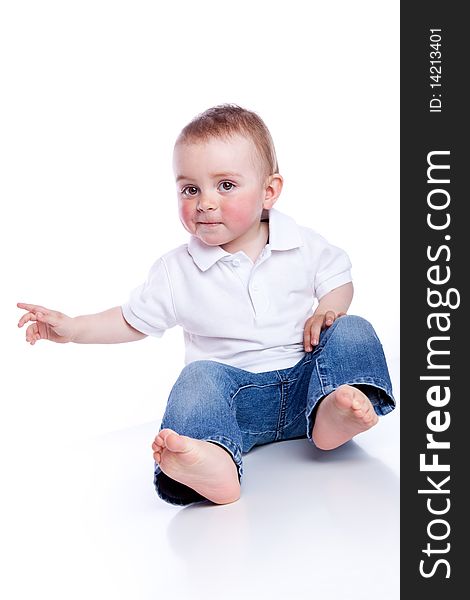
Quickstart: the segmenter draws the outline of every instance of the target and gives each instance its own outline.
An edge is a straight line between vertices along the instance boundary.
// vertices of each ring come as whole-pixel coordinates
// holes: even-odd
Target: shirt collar
[[[269,210],[269,245],[271,250],[288,250],[300,247],[303,243],[301,237],[298,225],[291,217],[273,208]]]
[[[279,251],[288,250],[300,247],[302,245],[302,241],[297,223],[290,217],[273,208],[269,210],[269,245],[270,249]],[[188,251],[197,266],[203,271],[207,270],[222,258],[232,255],[219,246],[209,246],[205,244],[195,236],[191,236],[188,245]]]
[[[196,265],[203,271],[207,270],[217,262],[217,261],[226,256],[230,256],[231,255],[219,246],[210,246],[204,243],[195,236],[191,236],[188,245],[188,251]]]

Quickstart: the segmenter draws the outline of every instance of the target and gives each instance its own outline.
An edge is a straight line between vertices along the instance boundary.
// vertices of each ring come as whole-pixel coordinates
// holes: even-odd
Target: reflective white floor
[[[243,457],[245,474],[240,501],[220,507],[209,503],[181,508],[161,502],[153,490],[151,444],[158,424],[151,423],[76,444],[35,453],[35,448],[24,448],[29,467],[27,474],[16,472],[18,494],[13,499],[2,534],[8,545],[3,582],[10,589],[8,599],[29,597],[150,600],[174,592],[178,598],[311,598],[351,600],[399,599],[399,546],[398,410],[380,420],[378,426],[333,452],[320,452],[304,439],[259,446]]]

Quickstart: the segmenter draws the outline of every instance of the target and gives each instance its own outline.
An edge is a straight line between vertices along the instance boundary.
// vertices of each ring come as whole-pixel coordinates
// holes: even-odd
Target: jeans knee
[[[180,374],[180,378],[187,379],[198,380],[202,377],[209,376],[218,371],[219,363],[213,361],[207,360],[196,360],[186,365],[182,370]]]
[[[208,389],[215,388],[219,388],[224,385],[227,376],[226,372],[227,368],[224,364],[209,360],[200,360],[192,362],[185,366],[181,372],[177,382],[184,385],[192,390],[196,390],[201,389],[207,393]]]
[[[345,315],[334,321],[335,328],[335,332],[340,334],[345,341],[349,340],[354,343],[358,341],[364,343],[369,339],[371,341],[380,343],[372,324],[363,317],[356,315]]]
[[[183,421],[198,419],[205,420],[208,416],[218,411],[217,405],[221,402],[225,402],[229,393],[226,376],[224,372],[224,365],[213,361],[203,360],[190,363],[184,367],[170,393],[166,413],[176,415]]]

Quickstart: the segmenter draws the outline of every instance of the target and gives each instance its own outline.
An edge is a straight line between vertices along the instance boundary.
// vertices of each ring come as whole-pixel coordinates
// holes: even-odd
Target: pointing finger
[[[17,307],[20,308],[33,312],[33,313],[37,311],[37,310],[41,310],[46,311],[45,307],[43,307],[39,305],[30,304],[26,303],[19,303],[21,302],[17,303]]]

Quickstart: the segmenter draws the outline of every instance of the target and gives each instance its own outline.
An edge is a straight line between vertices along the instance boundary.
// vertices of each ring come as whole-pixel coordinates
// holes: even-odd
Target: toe
[[[363,405],[361,398],[355,397],[353,398],[352,403],[351,405],[354,410],[358,410],[362,409]]]
[[[155,440],[156,443],[162,448],[167,447],[167,438],[172,434],[177,433],[170,429],[166,428],[168,429],[164,429],[160,430]]]
[[[335,395],[336,402],[338,407],[342,409],[348,409],[352,407],[354,408],[354,404],[355,400],[354,393],[353,389],[347,385],[342,385],[337,388]]]
[[[188,443],[187,438],[176,433],[176,432],[172,432],[166,436],[165,442],[168,449],[174,452],[184,452],[188,450]]]

